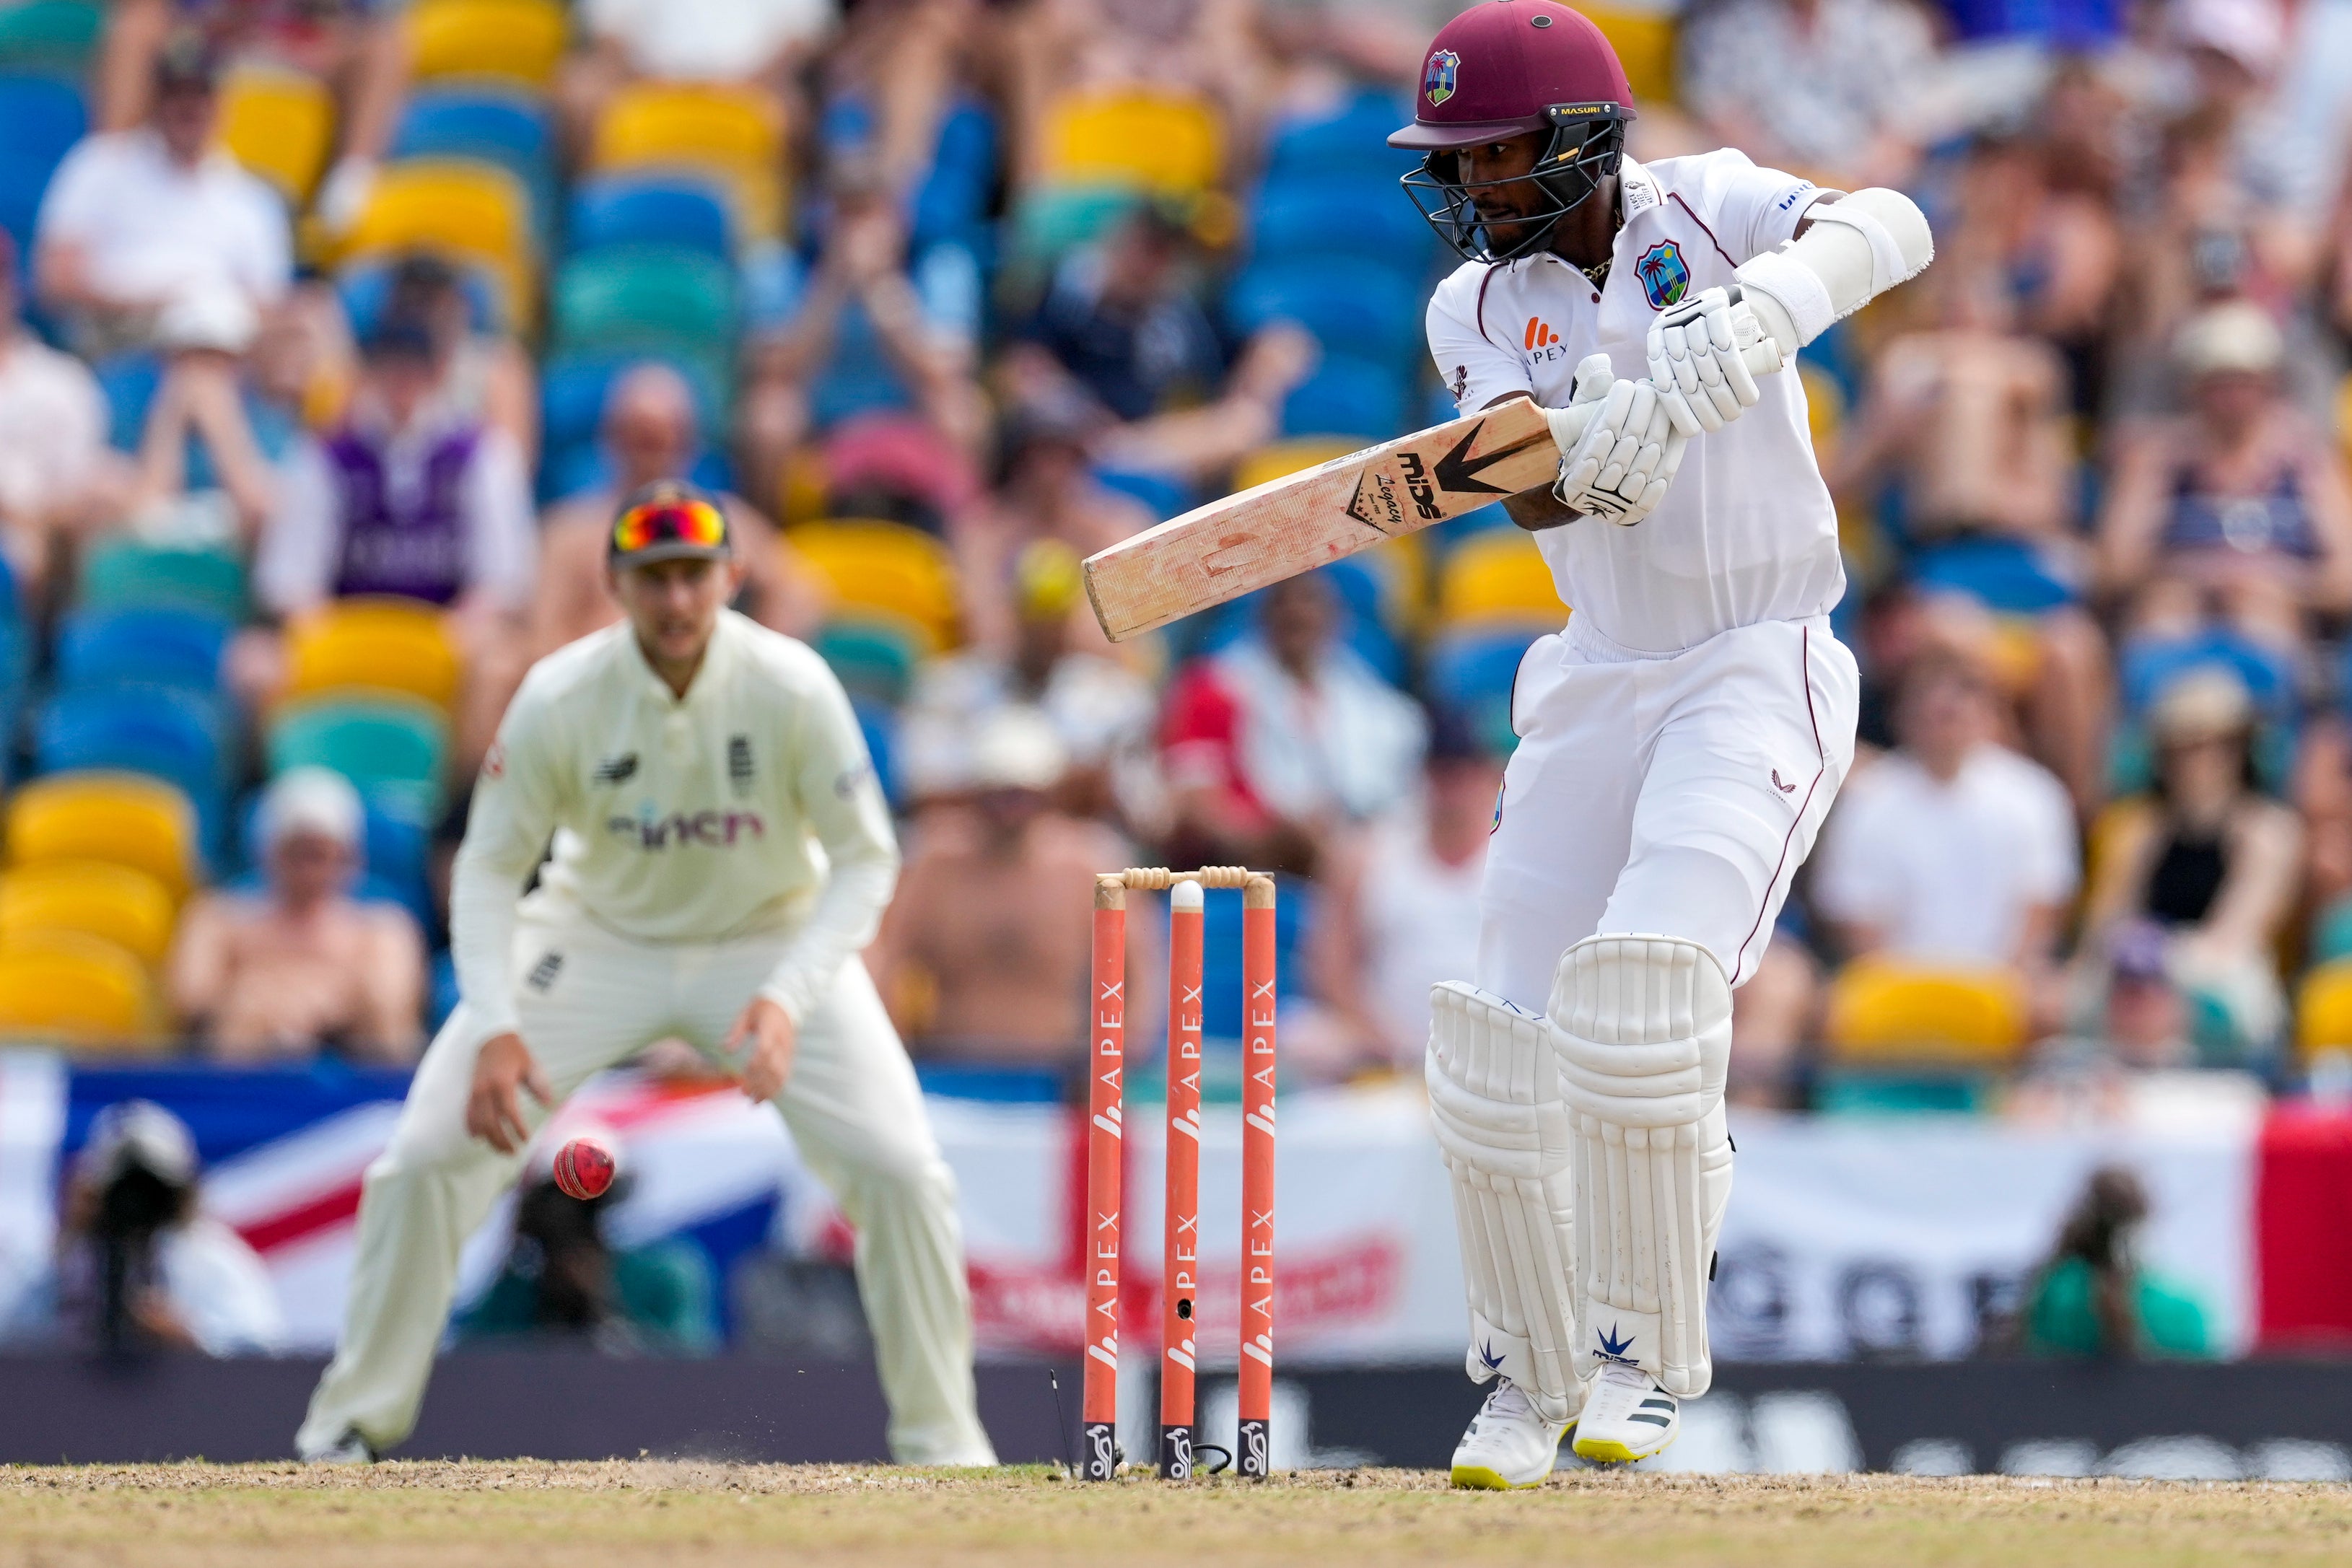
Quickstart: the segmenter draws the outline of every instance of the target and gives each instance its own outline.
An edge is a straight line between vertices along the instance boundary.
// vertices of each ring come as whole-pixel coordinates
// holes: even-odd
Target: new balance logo
[[[602,784],[618,784],[633,777],[639,766],[636,753],[628,752],[603,760],[594,770],[593,777],[595,782]]]

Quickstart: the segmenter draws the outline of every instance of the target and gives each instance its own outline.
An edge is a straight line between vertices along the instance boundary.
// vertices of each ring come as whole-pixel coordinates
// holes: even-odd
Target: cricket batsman
[[[836,1196],[856,1233],[855,1267],[877,1354],[893,1454],[907,1464],[982,1466],[996,1460],[976,1412],[971,1322],[953,1178],[932,1138],[911,1065],[857,955],[875,935],[899,868],[888,812],[846,695],[816,653],[726,608],[746,577],[722,510],[691,486],[662,482],[630,497],[611,527],[606,570],[626,619],[540,660],[519,689],[483,766],[452,881],[450,925],[461,1001],[421,1062],[388,1148],[366,1173],[345,1328],[296,1440],[305,1459],[362,1463],[411,1432],[449,1311],[460,1247],[517,1176],[533,1128],[583,1080],[664,1038],[677,1035],[732,1069],[752,1101],[773,1101],[808,1163]]]
[[[1470,1317],[1469,1375],[1496,1385],[1454,1454],[1454,1485],[1495,1489],[1540,1484],[1566,1431],[1587,1460],[1638,1461],[1675,1440],[1682,1403],[1710,1385],[1706,1299],[1735,1155],[1723,1108],[1734,988],[1754,975],[1781,904],[1853,758],[1857,668],[1827,621],[1843,589],[1834,513],[1811,449],[1794,352],[1830,325],[1927,265],[1933,242],[1916,205],[1895,191],[1830,192],[1726,150],[1641,166],[1622,152],[1634,108],[1622,67],[1594,25],[1554,0],[1492,0],[1450,21],[1428,50],[1414,121],[1389,140],[1425,154],[1406,189],[1465,264],[1438,287],[1426,314],[1431,351],[1463,414],[1524,397],[1550,412],[1562,453],[1557,482],[1503,503],[1537,540],[1573,618],[1524,656],[1513,700],[1516,734],[1483,886],[1477,977],[1437,986],[1427,1080],[1456,1203]]]

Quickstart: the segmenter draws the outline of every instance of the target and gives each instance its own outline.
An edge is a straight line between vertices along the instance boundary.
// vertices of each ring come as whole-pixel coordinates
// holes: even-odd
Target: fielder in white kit
[[[846,695],[814,650],[725,609],[744,578],[721,510],[689,486],[659,484],[622,507],[607,547],[611,580],[627,617],[541,660],[516,695],[481,772],[452,880],[451,928],[461,1002],[422,1061],[389,1146],[366,1174],[345,1329],[296,1440],[306,1458],[362,1462],[411,1432],[448,1314],[461,1246],[518,1176],[534,1126],[585,1078],[673,1034],[731,1068],[753,1100],[773,1100],[806,1161],[834,1192],[856,1232],[855,1265],[890,1409],[889,1443],[902,1463],[974,1466],[996,1462],[976,1411],[970,1312],[953,1178],[932,1137],[911,1066],[860,960],[896,884],[898,859],[887,810]],[[539,887],[517,902],[535,867]]]
[[[1516,733],[1483,886],[1477,977],[1435,988],[1428,1077],[1441,1145],[1454,1187],[1471,1320],[1470,1375],[1496,1385],[1455,1450],[1454,1484],[1498,1489],[1540,1484],[1571,1427],[1580,1457],[1624,1463],[1659,1452],[1678,1434],[1680,1403],[1709,1386],[1706,1300],[1734,1155],[1723,1109],[1733,988],[1754,974],[1780,909],[1853,757],[1858,674],[1826,619],[1844,589],[1833,509],[1813,456],[1794,352],[1836,319],[1927,266],[1933,244],[1916,205],[1894,191],[1830,192],[1727,151],[1641,165],[1621,152],[1633,99],[1614,52],[1592,23],[1553,0],[1493,0],[1456,16],[1430,47],[1414,122],[1390,140],[1426,154],[1407,191],[1465,264],[1438,287],[1426,316],[1434,362],[1464,414],[1520,396],[1580,417],[1552,422],[1564,451],[1558,483],[1505,502],[1538,541],[1572,618],[1525,655],[1512,703]]]

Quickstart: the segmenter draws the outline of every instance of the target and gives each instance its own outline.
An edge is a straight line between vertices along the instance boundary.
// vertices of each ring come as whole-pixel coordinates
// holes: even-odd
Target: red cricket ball
[[[609,1189],[616,1173],[616,1159],[611,1148],[594,1136],[573,1136],[558,1150],[553,1160],[553,1177],[560,1190],[574,1199],[586,1200],[600,1197]]]

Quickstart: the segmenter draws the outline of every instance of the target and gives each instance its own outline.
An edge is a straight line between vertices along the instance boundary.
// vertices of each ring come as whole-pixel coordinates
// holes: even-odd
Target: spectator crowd
[[[1089,873],[1128,863],[1246,863],[1279,873],[1286,1070],[1301,1082],[1418,1071],[1429,982],[1473,971],[1477,889],[1521,651],[1567,616],[1529,540],[1490,508],[1119,646],[1100,635],[1078,575],[1085,555],[1191,506],[1452,414],[1421,344],[1422,305],[1449,263],[1396,185],[1423,45],[1453,0],[325,0],[296,7],[166,0],[0,0],[0,699],[11,788],[0,895],[0,1035],[255,1061],[411,1061],[452,999],[441,895],[470,779],[529,662],[613,620],[601,537],[617,495],[681,476],[719,492],[752,556],[743,612],[818,647],[848,687],[901,821],[901,893],[866,960],[926,1071],[1062,1079],[1083,1053]],[[1937,265],[1809,350],[1801,366],[1851,578],[1837,620],[1864,676],[1864,755],[1736,1017],[1734,1092],[1752,1103],[1830,1110],[1996,1107],[2049,1119],[2126,1114],[2158,1086],[2221,1071],[2270,1092],[2344,1080],[2352,1034],[2352,0],[1696,0],[1596,7],[1641,99],[1629,154],[1648,161],[1727,144],[1830,186],[1900,185],[1936,223]],[[1211,896],[1211,1035],[1238,1035],[1238,907]]]

